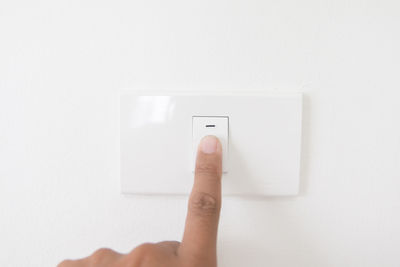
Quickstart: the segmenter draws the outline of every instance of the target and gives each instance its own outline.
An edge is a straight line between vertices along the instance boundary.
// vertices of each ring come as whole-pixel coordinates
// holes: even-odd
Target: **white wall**
[[[283,266],[287,267],[334,266],[400,266],[400,16],[399,1],[334,0],[234,1],[221,0],[191,1],[184,0],[116,1],[25,1],[1,1],[0,11],[0,266],[53,266],[64,258],[84,257],[103,245],[126,253],[141,242],[181,238],[187,199],[175,197],[124,197],[119,194],[118,92],[121,88],[175,90],[239,90],[254,89],[305,92],[301,196],[294,198],[273,198],[264,200],[224,199],[219,236],[219,258],[221,267],[258,266]]]

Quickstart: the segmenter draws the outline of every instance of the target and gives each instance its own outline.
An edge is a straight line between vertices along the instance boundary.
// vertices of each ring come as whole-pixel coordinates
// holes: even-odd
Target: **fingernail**
[[[200,144],[201,150],[203,153],[210,154],[215,153],[215,152],[217,148],[217,141],[218,143],[217,137],[209,135],[211,136],[207,136],[203,137]]]

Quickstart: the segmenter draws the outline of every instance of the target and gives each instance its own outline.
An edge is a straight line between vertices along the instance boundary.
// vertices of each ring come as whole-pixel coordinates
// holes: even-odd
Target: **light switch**
[[[192,149],[193,150],[192,157],[192,171],[194,171],[198,147],[199,143],[203,137],[209,135],[213,135],[217,137],[220,141],[222,146],[222,169],[223,173],[227,173],[228,169],[228,160],[229,138],[229,118],[226,116],[192,116],[192,140],[193,144]]]

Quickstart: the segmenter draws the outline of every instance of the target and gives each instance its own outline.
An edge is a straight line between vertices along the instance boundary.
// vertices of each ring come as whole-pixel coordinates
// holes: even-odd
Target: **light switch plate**
[[[193,183],[193,147],[192,124],[193,116],[229,117],[229,147],[228,151],[229,165],[228,172],[222,175],[222,190],[224,195],[263,196],[280,195],[297,195],[299,186],[302,106],[302,95],[298,93],[276,94],[225,94],[221,95],[205,94],[145,94],[128,92],[120,95],[120,159],[121,189],[123,193],[144,194],[189,194]]]

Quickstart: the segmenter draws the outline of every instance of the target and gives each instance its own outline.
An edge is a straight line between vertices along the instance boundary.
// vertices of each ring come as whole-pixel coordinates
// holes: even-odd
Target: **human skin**
[[[58,265],[58,267],[90,267],[88,266],[104,267],[108,266],[113,267],[217,267],[217,262],[216,247],[218,226],[221,203],[222,150],[219,140],[213,136],[206,136],[201,141],[198,148],[193,187],[189,199],[188,208],[185,226],[184,234],[181,242],[175,241],[165,241],[157,243],[146,243],[138,246],[127,254],[122,254],[107,248],[103,248],[96,251],[91,255],[85,258],[76,260],[65,260]]]

